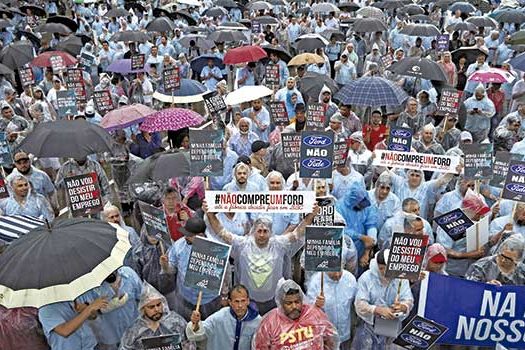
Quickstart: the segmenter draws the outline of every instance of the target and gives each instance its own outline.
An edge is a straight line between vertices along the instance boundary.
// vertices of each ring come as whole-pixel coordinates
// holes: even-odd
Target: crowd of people
[[[68,89],[65,73],[30,65],[36,84],[23,86],[17,75],[0,75],[0,128],[11,151],[12,161],[2,163],[9,197],[0,200],[2,215],[25,215],[50,221],[59,220],[67,203],[64,178],[95,172],[105,209],[93,217],[119,226],[128,233],[131,246],[123,266],[106,278],[102,285],[70,301],[33,308],[8,309],[0,306],[0,349],[105,350],[143,350],[142,338],[179,334],[182,349],[325,349],[395,349],[394,337],[375,328],[377,320],[391,320],[391,327],[400,327],[416,315],[421,281],[384,277],[393,233],[400,232],[429,237],[422,269],[427,273],[443,274],[496,285],[525,285],[525,203],[501,199],[501,188],[463,176],[461,163],[456,174],[375,166],[374,151],[388,149],[390,129],[400,127],[412,130],[412,152],[463,157],[463,145],[492,143],[494,152],[507,151],[521,159],[525,154],[525,60],[517,67],[512,64],[524,47],[513,42],[523,34],[524,2],[513,0],[474,1],[463,6],[445,1],[363,0],[356,3],[276,0],[245,3],[225,0],[132,1],[33,1],[25,8],[16,0],[0,7],[0,43],[4,52],[19,41],[32,43],[35,55],[58,49],[75,35],[83,40],[75,55],[83,72],[87,103],[79,103],[77,112],[64,118],[100,125],[105,116],[96,107],[92,92],[109,89],[114,110],[138,103],[159,110],[175,106],[197,111],[224,131],[222,176],[198,177],[175,177],[164,183],[128,183],[138,163],[168,149],[188,152],[192,142],[188,128],[150,133],[133,125],[110,131],[114,141],[112,152],[74,159],[35,157],[19,145],[40,124],[60,120],[57,92]],[[335,272],[304,271],[304,234],[319,209],[303,214],[291,213],[210,212],[204,196],[207,190],[236,192],[313,191],[317,197],[330,197],[335,204],[335,221],[344,231],[341,271]],[[323,127],[349,146],[346,161],[334,168],[330,179],[300,178],[298,166],[286,158],[281,135],[309,130],[308,104],[318,103],[324,108]],[[196,236],[231,245],[231,254],[220,295],[197,290],[184,284],[193,242]],[[364,77],[385,78],[408,94],[402,105],[354,105],[342,102],[336,92]],[[489,217],[489,241],[484,245],[468,252],[466,238],[454,240],[432,219],[459,208],[475,223]],[[270,87],[272,94],[231,104],[221,113],[207,113],[201,95],[208,90],[226,98],[229,93],[248,86]],[[391,72],[390,66],[410,58],[429,58],[445,73],[446,82]],[[177,103],[164,87],[163,70],[176,67],[182,80],[192,80],[202,87],[191,100]],[[163,209],[169,233],[169,242],[148,232],[138,206],[139,200]],[[262,47],[268,56],[236,65],[223,65],[228,50],[245,45]],[[69,16],[77,27],[70,35],[40,32],[38,27],[54,16]],[[462,92],[458,113],[439,114],[438,105],[444,87]],[[146,66],[138,72],[114,72],[107,69],[112,63],[143,53]],[[439,49],[437,35],[409,35],[405,29],[422,24],[434,25],[440,34],[449,34],[448,48]],[[289,125],[275,125],[268,104],[271,100],[284,102]],[[148,31],[148,25],[163,15],[172,18],[173,29],[162,32]],[[505,82],[473,81],[472,75],[497,68]],[[354,23],[363,17],[382,21],[384,30],[353,29]],[[130,31],[146,33],[147,39],[134,42],[115,41],[113,35]],[[307,52],[317,56],[318,63],[287,65],[291,57]],[[267,66],[278,66],[278,84],[268,85]],[[298,43],[313,37],[321,43],[306,49]],[[468,346],[436,345],[433,349],[464,349]],[[514,13],[514,19],[497,20],[504,11]],[[117,9],[125,12],[111,18],[105,15]],[[0,251],[9,249],[8,244],[0,244]],[[84,57],[95,58],[86,65]]]

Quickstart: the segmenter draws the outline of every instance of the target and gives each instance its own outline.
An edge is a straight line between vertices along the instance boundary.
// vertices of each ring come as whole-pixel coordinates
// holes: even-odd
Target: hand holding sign
[[[198,310],[194,310],[191,315],[190,319],[193,324],[193,329],[194,331],[198,331],[199,327],[199,323],[201,319],[201,315],[199,311]]]

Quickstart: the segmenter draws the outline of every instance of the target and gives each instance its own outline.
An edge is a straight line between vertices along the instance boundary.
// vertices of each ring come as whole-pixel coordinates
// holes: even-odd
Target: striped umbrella
[[[45,222],[36,218],[30,216],[22,215],[16,215],[12,216],[0,216],[0,245],[5,244],[9,244],[13,241],[17,239],[21,236],[26,234],[31,230],[40,226],[44,225]]]
[[[408,97],[401,87],[398,86],[391,81],[381,77],[363,77],[353,81],[345,86],[335,94],[334,98],[342,103],[347,105],[370,106],[400,106]]]
[[[146,118],[140,127],[140,130],[149,132],[153,132],[171,130],[175,131],[183,128],[197,126],[201,124],[205,121],[201,115],[189,109],[181,108],[169,108],[157,112],[146,117]]]

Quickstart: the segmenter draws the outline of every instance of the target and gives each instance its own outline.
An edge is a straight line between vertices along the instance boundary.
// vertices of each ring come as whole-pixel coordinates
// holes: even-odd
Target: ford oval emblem
[[[515,164],[510,167],[510,171],[517,174],[524,175],[525,175],[525,166],[521,164]]]
[[[306,145],[316,147],[324,147],[328,146],[332,144],[332,140],[331,138],[320,135],[312,135],[308,136],[303,139],[303,143]]]
[[[401,337],[403,340],[415,346],[423,348],[427,348],[428,347],[428,343],[425,341],[421,339],[410,334],[402,334]]]
[[[431,324],[426,322],[417,320],[413,323],[415,327],[427,333],[433,334],[436,335],[440,334],[441,332],[438,328]]]
[[[511,183],[506,185],[506,189],[511,192],[517,194],[525,194],[525,185],[516,183]]]
[[[461,217],[461,214],[459,213],[452,213],[443,217],[438,221],[441,223],[446,223],[457,220]]]
[[[408,138],[412,136],[412,134],[407,130],[399,129],[396,129],[392,130],[392,135],[393,137],[397,137]]]
[[[308,158],[304,159],[301,163],[304,168],[311,170],[319,170],[327,168],[331,166],[331,162],[328,160],[322,158],[318,158],[312,157],[314,158]]]
[[[396,144],[392,144],[389,146],[389,150],[395,151],[399,151],[403,152],[408,151],[408,147],[401,145]]]

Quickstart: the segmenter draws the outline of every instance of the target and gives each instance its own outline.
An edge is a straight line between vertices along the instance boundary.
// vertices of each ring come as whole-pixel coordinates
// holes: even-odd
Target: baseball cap
[[[460,140],[462,141],[464,141],[468,140],[473,141],[471,133],[467,131],[462,131],[460,135]]]
[[[193,216],[187,220],[185,226],[180,228],[179,227],[179,232],[183,233],[186,236],[192,236],[204,233],[206,229],[206,225],[203,219],[197,216]]]
[[[261,149],[270,147],[270,143],[259,140],[252,142],[252,144],[251,149],[253,153],[257,152]]]

